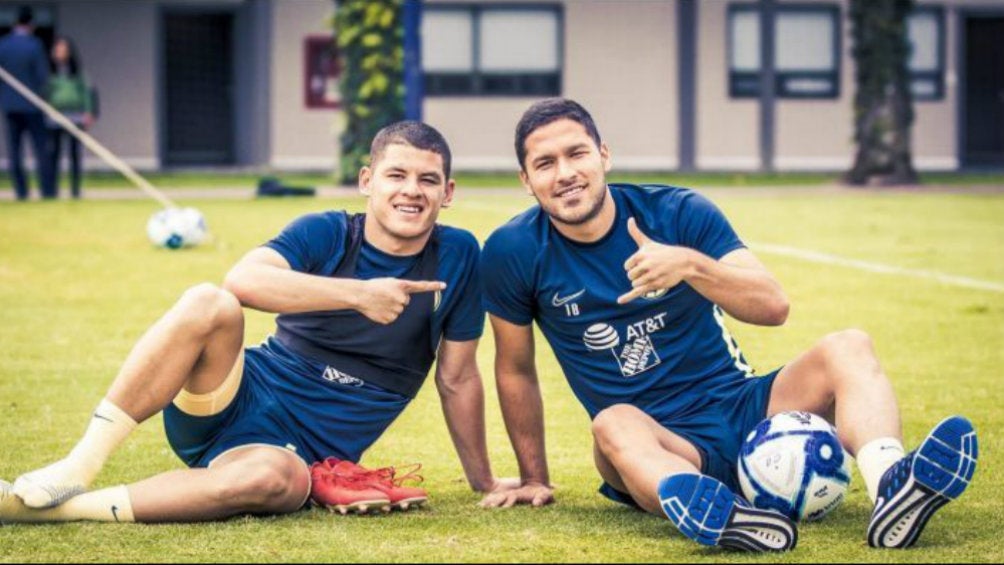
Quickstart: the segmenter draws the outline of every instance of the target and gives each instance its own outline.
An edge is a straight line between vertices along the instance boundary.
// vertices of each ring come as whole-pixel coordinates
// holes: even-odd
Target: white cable
[[[149,196],[160,202],[165,208],[177,208],[176,204],[172,201],[161,191],[156,188],[137,173],[129,166],[91,136],[80,129],[61,113],[43,100],[1,66],[0,67],[0,77],[18,92],[46,114],[50,118],[72,134],[94,153],[125,176]],[[43,156],[36,156],[36,158],[46,158]]]

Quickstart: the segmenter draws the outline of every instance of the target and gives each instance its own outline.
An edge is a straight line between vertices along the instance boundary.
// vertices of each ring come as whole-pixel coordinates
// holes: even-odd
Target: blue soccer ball
[[[842,447],[832,426],[820,416],[806,412],[783,412],[763,421],[748,436],[742,446],[738,463],[740,484],[745,497],[757,508],[776,510],[794,520],[818,520],[835,509],[843,500],[851,478],[850,463],[851,457]]]

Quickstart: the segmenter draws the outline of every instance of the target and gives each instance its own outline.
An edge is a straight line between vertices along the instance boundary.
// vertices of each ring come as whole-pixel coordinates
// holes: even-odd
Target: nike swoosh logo
[[[119,517],[118,519],[117,512],[118,508],[116,504],[111,506],[111,511],[116,522],[119,522]]]
[[[575,300],[584,294],[586,289],[583,289],[573,294],[559,299],[559,294],[556,292],[552,300],[552,305],[555,307],[560,307],[571,301]]]
[[[114,423],[115,422],[111,419],[95,412],[92,417],[99,419]]]

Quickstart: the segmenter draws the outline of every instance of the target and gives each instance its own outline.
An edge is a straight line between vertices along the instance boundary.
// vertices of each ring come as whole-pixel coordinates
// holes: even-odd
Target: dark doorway
[[[232,93],[233,74],[233,13],[165,13],[164,17],[165,137],[164,160],[166,165],[227,165],[234,163],[234,125]]]
[[[1004,166],[1004,17],[967,17],[965,21],[965,79],[963,96],[964,130],[962,153],[963,164],[967,166]]]

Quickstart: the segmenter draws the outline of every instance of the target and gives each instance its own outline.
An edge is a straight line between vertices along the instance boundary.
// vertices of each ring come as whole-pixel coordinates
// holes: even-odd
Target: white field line
[[[958,286],[1004,293],[1004,284],[995,282],[954,275],[926,269],[909,269],[881,263],[877,263],[841,257],[821,252],[780,245],[750,243],[749,245],[754,251],[795,258],[812,262],[847,267],[870,272],[896,275],[933,280],[943,283]]]

